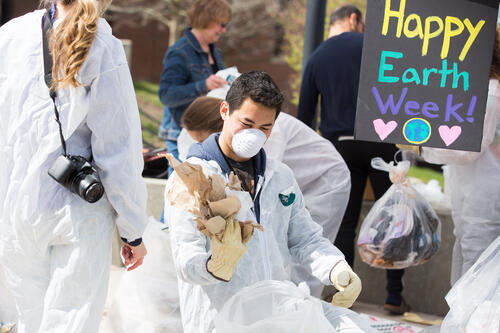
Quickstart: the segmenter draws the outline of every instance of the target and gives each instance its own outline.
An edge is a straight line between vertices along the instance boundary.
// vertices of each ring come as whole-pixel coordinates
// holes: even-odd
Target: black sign
[[[472,151],[480,151],[483,127],[498,10],[498,0],[368,0],[368,4],[355,129],[355,138],[359,140],[418,145]]]

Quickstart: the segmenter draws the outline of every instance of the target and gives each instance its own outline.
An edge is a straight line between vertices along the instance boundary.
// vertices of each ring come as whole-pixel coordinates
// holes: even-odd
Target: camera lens
[[[85,200],[91,203],[98,201],[104,193],[104,189],[97,175],[93,171],[92,169],[85,169],[75,176],[73,180],[72,186],[72,190]]]
[[[84,196],[85,200],[91,203],[93,203],[97,201],[101,198],[104,193],[104,189],[101,183],[94,183],[89,186],[85,192]]]

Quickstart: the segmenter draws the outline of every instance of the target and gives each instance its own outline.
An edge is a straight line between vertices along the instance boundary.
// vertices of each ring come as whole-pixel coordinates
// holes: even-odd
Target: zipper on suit
[[[261,252],[264,262],[264,271],[266,280],[271,280],[271,272],[269,259],[267,245],[265,238],[264,232],[258,232],[259,236]],[[259,195],[265,180],[263,176],[259,176],[257,185],[255,198],[254,201],[255,206],[255,200],[258,200],[259,208],[259,223],[264,227],[262,223],[261,215],[262,211],[260,203],[260,195]]]

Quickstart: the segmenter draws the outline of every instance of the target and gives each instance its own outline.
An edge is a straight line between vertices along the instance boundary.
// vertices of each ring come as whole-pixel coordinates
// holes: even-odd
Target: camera
[[[62,185],[88,202],[93,203],[99,200],[104,195],[104,188],[98,176],[97,172],[87,159],[81,156],[61,155],[56,160],[49,170],[48,173],[52,178]]]

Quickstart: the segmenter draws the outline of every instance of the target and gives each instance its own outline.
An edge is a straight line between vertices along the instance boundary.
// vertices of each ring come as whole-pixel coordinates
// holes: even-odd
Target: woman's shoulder
[[[88,55],[88,58],[81,72],[83,82],[91,82],[96,77],[103,73],[116,69],[122,66],[127,65],[127,61],[122,41],[112,35],[112,30],[106,20],[100,17],[98,24],[98,29],[93,43]]]
[[[36,36],[40,36],[41,41],[41,26],[42,20],[45,10],[36,10],[10,20],[6,23],[0,27],[0,33],[2,34],[2,38],[12,32],[11,36],[14,38],[19,39],[25,36],[36,34]]]

